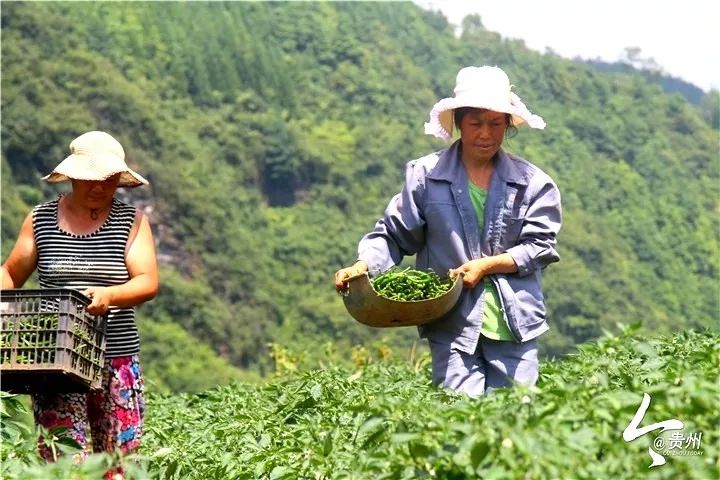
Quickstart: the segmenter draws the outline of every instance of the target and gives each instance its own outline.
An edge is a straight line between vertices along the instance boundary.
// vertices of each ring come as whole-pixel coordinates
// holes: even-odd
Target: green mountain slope
[[[320,346],[331,343],[342,352],[354,345],[387,345],[401,357],[416,339],[414,330],[374,331],[351,321],[331,286],[332,272],[354,260],[357,239],[368,230],[400,185],[404,162],[443,146],[422,133],[422,124],[435,100],[451,94],[456,72],[462,65],[497,64],[507,70],[520,96],[549,123],[545,132],[523,131],[506,146],[554,175],[563,193],[565,223],[558,246],[563,260],[546,271],[546,288],[552,331],[541,342],[546,355],[559,355],[621,322],[641,322],[648,331],[664,332],[715,325],[720,307],[718,239],[719,202],[718,135],[689,103],[636,75],[605,75],[585,65],[535,53],[482,27],[479,17],[467,17],[462,37],[456,38],[444,18],[407,3],[244,3],[133,3],[11,2],[2,7],[2,254],[7,255],[24,213],[32,205],[57,193],[37,180],[59,162],[76,134],[91,129],[108,129],[124,144],[131,164],[150,179],[153,188],[128,192],[130,202],[150,207],[163,267],[161,296],[138,310],[149,364],[158,354],[177,355],[154,345],[170,322],[182,328],[188,341],[204,342],[230,365],[265,375],[274,368],[268,344],[273,342],[290,351],[300,365],[313,366],[324,359]],[[186,354],[162,361],[192,362]]]

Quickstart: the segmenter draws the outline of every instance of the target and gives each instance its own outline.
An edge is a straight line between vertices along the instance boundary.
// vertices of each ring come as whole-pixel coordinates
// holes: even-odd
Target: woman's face
[[[487,162],[495,155],[500,148],[502,144],[507,126],[506,117],[505,113],[488,110],[473,109],[463,116],[459,126],[462,145],[462,150],[464,159],[474,162]]]
[[[102,208],[107,206],[111,203],[119,182],[121,174],[118,173],[102,181],[79,180],[73,179],[72,181],[73,197],[87,208]]]

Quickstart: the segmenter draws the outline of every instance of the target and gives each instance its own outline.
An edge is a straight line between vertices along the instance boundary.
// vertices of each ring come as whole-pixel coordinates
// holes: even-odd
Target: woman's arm
[[[148,218],[143,214],[139,214],[133,229],[137,228],[137,232],[134,238],[131,232],[126,253],[126,263],[130,280],[123,284],[109,287],[93,287],[82,292],[92,299],[92,303],[87,307],[87,311],[94,315],[104,314],[110,305],[122,308],[132,307],[140,304],[155,297],[159,288],[158,272],[154,240]]]
[[[398,265],[404,256],[414,253],[421,248],[425,240],[423,227],[425,223],[420,204],[424,188],[424,174],[422,168],[415,159],[406,165],[406,178],[402,191],[391,199],[382,218],[376,223],[375,228],[361,239],[358,246],[358,259],[353,266],[340,269],[335,274],[335,287],[338,292],[346,291],[348,279],[368,271],[377,272],[386,270],[394,265]]]
[[[32,212],[26,216],[15,244],[8,258],[1,268],[1,283],[3,289],[19,288],[23,286],[37,266],[37,252],[34,238],[32,220]]]
[[[391,199],[382,217],[376,224],[374,230],[365,235],[360,241],[358,247],[358,260],[362,260],[371,272],[380,272],[400,263],[404,256],[412,255],[421,249],[425,242],[425,220],[422,208],[425,186],[425,173],[423,165],[416,160],[408,162],[406,167],[405,182],[401,192]]]
[[[528,275],[533,272],[559,260],[559,256],[555,248],[557,235],[560,229],[562,221],[561,203],[559,189],[547,176],[530,203],[524,219],[518,243],[500,254],[472,260],[451,271],[451,275],[457,275],[460,271],[464,273],[464,286],[472,288],[477,285],[484,276],[501,273],[522,276]]]
[[[507,249],[506,252],[511,255],[517,267],[517,275],[522,276],[528,275],[553,263],[559,261],[560,257],[556,249],[557,237],[562,224],[562,218],[561,199],[559,189],[547,175],[533,196],[524,218],[518,244]]]

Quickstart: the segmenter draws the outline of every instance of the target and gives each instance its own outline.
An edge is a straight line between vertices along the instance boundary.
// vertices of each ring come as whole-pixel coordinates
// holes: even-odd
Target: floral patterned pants
[[[37,423],[47,428],[65,426],[69,435],[82,446],[84,457],[89,453],[88,429],[92,439],[92,451],[97,452],[112,452],[117,450],[125,454],[138,448],[142,431],[144,411],[143,384],[138,355],[106,359],[102,382],[102,389],[88,393],[32,394],[33,412]],[[41,456],[49,461],[53,461],[53,453],[41,438],[39,446]]]

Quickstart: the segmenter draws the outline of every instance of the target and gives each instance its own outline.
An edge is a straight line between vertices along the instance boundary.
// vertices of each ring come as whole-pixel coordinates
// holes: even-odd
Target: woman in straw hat
[[[75,393],[46,393],[33,395],[32,400],[36,422],[47,428],[66,426],[73,439],[83,446],[84,456],[87,452],[86,425],[91,430],[93,450],[98,451],[121,451],[126,453],[138,447],[142,429],[144,404],[141,372],[139,362],[139,339],[134,317],[134,307],[154,297],[158,290],[158,275],[153,236],[147,217],[138,210],[114,198],[117,188],[147,185],[147,181],[127,166],[121,144],[106,132],[92,131],[77,137],[70,145],[71,154],[43,179],[49,182],[72,182],[72,191],[50,202],[36,206],[24,221],[16,243],[7,260],[2,266],[2,288],[20,288],[37,268],[40,288],[70,288],[80,290],[92,300],[86,311],[94,315],[108,314],[106,358],[101,391],[87,394]],[[40,448],[42,456],[52,461],[52,451],[41,442]]]
[[[432,109],[424,132],[449,141],[456,127],[460,137],[448,149],[408,162],[403,190],[391,199],[383,217],[359,243],[357,263],[335,273],[335,285],[339,292],[346,289],[348,279],[363,272],[380,272],[400,263],[404,255],[416,255],[417,268],[462,275],[465,289],[455,307],[442,318],[419,328],[421,336],[428,339],[432,357],[432,375],[434,383],[475,396],[515,383],[533,385],[538,378],[537,337],[548,330],[540,275],[546,266],[559,260],[555,247],[561,223],[560,193],[554,181],[536,166],[502,149],[503,138],[522,124],[541,130],[546,125],[541,117],[532,114],[512,90],[507,74],[497,66],[465,67],[458,73],[453,97],[440,100]]]

